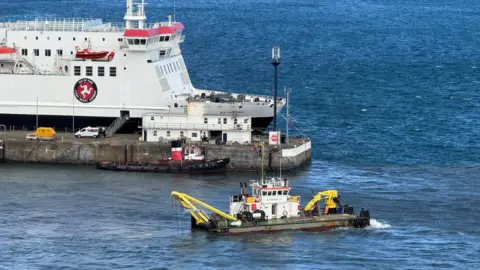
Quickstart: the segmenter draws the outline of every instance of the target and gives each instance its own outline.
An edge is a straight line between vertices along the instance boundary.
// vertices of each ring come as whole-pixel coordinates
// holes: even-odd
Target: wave
[[[391,225],[387,223],[383,223],[374,219],[370,219],[370,226],[367,226],[367,229],[374,229],[372,230],[384,229],[391,228]]]

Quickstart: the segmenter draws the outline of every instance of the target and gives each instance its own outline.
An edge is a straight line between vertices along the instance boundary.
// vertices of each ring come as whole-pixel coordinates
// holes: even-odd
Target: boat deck
[[[325,222],[344,221],[351,220],[353,216],[348,214],[330,214],[332,215],[309,216],[301,217],[283,218],[271,219],[266,221],[262,221],[255,223],[243,223],[239,228],[255,227],[264,226],[283,225],[298,224],[316,222]],[[231,228],[234,227],[230,225],[224,220],[218,222],[218,228]]]

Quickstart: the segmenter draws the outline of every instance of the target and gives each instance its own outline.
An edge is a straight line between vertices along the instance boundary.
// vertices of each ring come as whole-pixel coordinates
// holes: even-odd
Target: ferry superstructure
[[[90,126],[111,126],[117,122],[116,127],[126,131],[138,128],[141,124],[142,114],[160,112],[174,114],[186,114],[189,101],[201,102],[205,108],[206,115],[222,115],[226,117],[252,116],[252,129],[261,130],[267,127],[273,118],[273,98],[259,95],[239,94],[195,88],[192,83],[179,46],[184,40],[184,25],[168,16],[168,21],[147,25],[143,0],[139,3],[126,0],[125,24],[104,23],[101,19],[36,19],[32,21],[21,21],[0,23],[0,114],[0,123],[18,128],[25,126],[32,127],[36,125],[51,126],[57,129]],[[279,97],[277,101],[277,113],[281,110],[286,100]]]

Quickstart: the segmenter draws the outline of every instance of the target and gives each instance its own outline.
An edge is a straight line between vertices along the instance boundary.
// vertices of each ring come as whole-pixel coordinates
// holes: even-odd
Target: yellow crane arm
[[[333,200],[333,199],[338,197],[338,193],[337,190],[328,190],[317,193],[310,202],[305,206],[304,211],[308,211],[312,210],[315,204],[322,199],[322,195],[325,200],[325,206],[329,208],[335,208],[336,204]]]
[[[190,213],[195,220],[197,225],[201,223],[208,223],[209,218],[205,216],[205,214],[195,207],[184,195],[180,193],[179,195],[174,197],[181,203],[181,205],[186,209],[191,209]]]
[[[237,219],[232,216],[221,211],[205,203],[186,194],[175,191],[172,191],[171,195],[175,197],[177,200],[181,202],[182,206],[184,206],[184,208],[196,210],[198,209],[192,204],[195,203],[219,215],[229,220],[236,221]],[[198,212],[201,213],[206,219],[205,223],[206,222],[208,222],[208,218],[206,218],[202,212]],[[189,207],[185,207],[186,204]]]

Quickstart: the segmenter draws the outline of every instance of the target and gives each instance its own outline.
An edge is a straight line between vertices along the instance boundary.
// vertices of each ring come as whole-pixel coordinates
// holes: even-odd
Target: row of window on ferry
[[[158,37],[154,37],[146,39],[134,38],[128,38],[127,41],[129,45],[144,45],[153,44],[159,42],[167,42],[175,40],[176,37],[180,35],[178,34],[174,34],[170,36],[168,34],[167,36],[163,35]]]
[[[49,57],[52,56],[52,53],[50,49],[45,49],[45,56]],[[22,56],[28,56],[28,49],[21,49],[21,52]],[[38,49],[33,49],[33,55],[36,56],[40,56],[40,50]],[[59,49],[57,49],[56,52],[58,56],[63,56],[63,50]],[[73,54],[73,51],[71,51],[71,54]]]
[[[98,66],[97,69],[97,76],[101,77],[105,76],[105,67],[101,66]],[[83,76],[82,73],[81,66],[74,66],[74,76]],[[91,66],[86,66],[85,69],[85,76],[93,76],[93,67]],[[109,75],[112,77],[116,77],[117,73],[117,71],[116,67],[109,67]],[[68,72],[68,66],[65,66],[64,68],[65,72]]]

